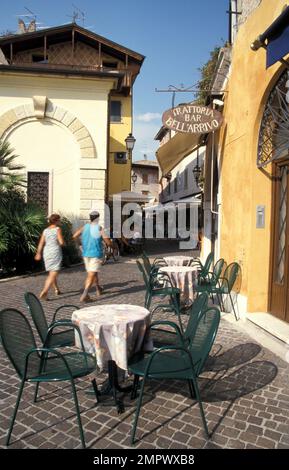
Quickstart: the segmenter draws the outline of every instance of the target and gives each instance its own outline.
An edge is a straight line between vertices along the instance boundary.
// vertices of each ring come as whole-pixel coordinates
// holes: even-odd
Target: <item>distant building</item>
[[[152,202],[157,202],[159,199],[159,192],[160,188],[159,181],[159,167],[157,161],[149,160],[140,160],[132,163],[132,191],[134,191],[150,197]]]
[[[155,138],[159,143],[159,149],[156,154],[161,164],[165,162],[166,167],[164,172],[160,176],[161,186],[161,190],[159,199],[161,203],[174,202],[185,198],[189,203],[189,199],[201,193],[201,184],[204,161],[205,146],[201,146],[194,150],[195,144],[193,148],[191,145],[190,136],[172,131],[162,126]],[[196,181],[194,169],[198,165],[200,169],[200,180]],[[173,161],[176,155],[176,148],[179,154],[177,162]]]
[[[125,140],[132,128],[132,88],[145,56],[81,27],[74,23],[36,31],[32,23],[27,28],[20,20],[18,33],[0,37],[0,138],[9,142],[19,156],[19,163],[24,164],[27,172],[27,196],[40,204],[47,213],[60,212],[71,215],[76,219],[86,219],[90,211],[95,208],[103,215],[105,203],[113,193],[131,190],[131,159],[126,150]]]

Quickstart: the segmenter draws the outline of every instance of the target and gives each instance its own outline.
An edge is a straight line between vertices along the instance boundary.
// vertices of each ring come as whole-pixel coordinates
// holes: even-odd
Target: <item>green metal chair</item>
[[[49,345],[46,341],[48,331],[51,326],[59,322],[55,320],[58,313],[65,308],[69,308],[80,309],[77,306],[69,304],[58,307],[53,315],[53,319],[52,324],[48,325],[42,305],[38,298],[31,292],[27,292],[24,294],[24,298],[38,333],[40,337],[43,344],[48,347],[58,347],[71,346],[75,344],[74,337],[74,331],[72,323],[70,319],[72,329],[69,330],[56,332],[50,335],[49,340]]]
[[[169,341],[171,345],[171,339],[174,344],[178,342],[179,335],[183,336],[182,337],[182,341],[186,344],[192,339],[195,333],[199,318],[203,311],[207,309],[208,299],[208,295],[205,291],[197,297],[190,308],[188,312],[189,318],[185,329],[181,323],[180,327],[174,322],[166,320],[161,320],[155,321],[150,324],[150,330],[160,333],[168,335],[170,337]],[[165,308],[167,312],[167,305],[159,304],[151,311],[151,317],[156,311]],[[174,311],[174,306],[172,304],[171,309],[177,316],[177,312]],[[159,345],[158,341],[153,338],[154,346],[156,343]],[[164,326],[171,328],[172,329],[163,329]],[[165,340],[167,342],[167,335]],[[163,344],[163,340],[161,343]]]
[[[138,259],[136,262],[139,269],[143,277],[146,289],[145,304],[144,303],[145,308],[150,309],[151,304],[153,297],[162,297],[169,296],[172,304],[174,305],[176,311],[179,311],[180,300],[180,289],[172,286],[169,276],[164,273],[160,274],[152,272],[149,277],[144,267]],[[167,282],[168,286],[164,288],[164,284],[165,280]]]
[[[209,291],[210,293],[210,288],[218,285],[219,280],[221,276],[224,271],[224,267],[226,266],[226,261],[222,258],[215,263],[215,264],[212,272],[208,272],[207,274],[203,276],[200,274],[198,279],[198,283],[195,287],[196,292],[204,292]]]
[[[220,305],[224,311],[225,310],[223,302],[223,295],[225,294],[229,296],[236,322],[239,318],[236,313],[234,305],[232,298],[231,293],[239,275],[241,274],[241,266],[236,262],[232,262],[234,263],[229,264],[224,272],[224,276],[219,278],[217,286],[211,286],[209,293],[216,294],[219,300]]]
[[[165,261],[162,257],[158,257],[154,259],[153,263],[151,263],[149,258],[146,252],[143,252],[141,258],[143,262],[143,264],[148,276],[150,276],[151,273],[157,273],[159,268],[162,266],[167,266],[166,262]]]
[[[12,417],[7,437],[6,444],[8,446],[19,406],[24,387],[26,382],[38,384],[46,382],[55,382],[66,381],[70,382],[74,401],[82,446],[85,449],[85,443],[80,414],[75,384],[74,380],[88,375],[95,371],[96,367],[95,359],[92,355],[85,352],[79,328],[75,325],[72,326],[78,333],[80,337],[83,351],[79,352],[61,353],[55,349],[47,347],[37,348],[31,327],[25,316],[19,311],[15,309],[5,309],[0,312],[0,333],[4,349],[7,355],[15,369],[21,381],[15,408]],[[98,392],[94,378],[93,382],[95,394],[98,402]],[[54,326],[49,328],[48,335],[52,335]],[[61,323],[66,325],[70,326],[68,322],[62,321]]]
[[[198,386],[197,379],[202,372],[206,361],[216,336],[220,320],[220,312],[217,308],[213,307],[202,312],[199,317],[191,339],[187,346],[180,333],[178,339],[180,345],[174,346],[164,346],[155,350],[150,354],[142,357],[136,356],[129,362],[129,371],[134,374],[134,381],[133,390],[135,393],[138,385],[139,377],[143,377],[132,430],[131,442],[134,444],[137,425],[141,407],[145,384],[147,380],[152,379],[156,380],[161,379],[185,380],[188,384],[191,397],[195,396],[199,404],[202,419],[205,431],[208,437],[210,437]]]
[[[204,265],[199,258],[195,259],[191,261],[190,266],[196,266],[198,269],[198,274],[199,278],[204,278],[209,272],[214,259],[214,255],[213,252],[209,253],[206,259]]]

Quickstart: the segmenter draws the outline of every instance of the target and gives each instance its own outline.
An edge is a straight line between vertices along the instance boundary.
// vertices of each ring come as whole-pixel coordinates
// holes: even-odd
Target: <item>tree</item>
[[[196,100],[198,104],[204,105],[208,96],[210,92],[213,76],[214,78],[214,73],[216,69],[219,53],[222,46],[216,46],[210,53],[210,58],[199,70],[201,73],[201,78],[197,85],[198,90],[196,93]]]
[[[10,146],[10,144],[6,141],[4,142],[0,140],[0,189],[10,189],[25,186],[25,178],[23,174],[18,172],[25,168],[23,165],[14,163],[14,161],[18,156],[13,153],[14,151]]]

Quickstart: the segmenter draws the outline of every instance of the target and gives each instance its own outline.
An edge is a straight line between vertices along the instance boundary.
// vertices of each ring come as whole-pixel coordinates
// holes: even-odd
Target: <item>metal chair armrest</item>
[[[61,326],[69,326],[70,330],[72,328],[76,330],[77,330],[80,340],[82,351],[84,353],[86,352],[84,346],[81,332],[79,326],[69,320],[63,320],[61,321],[52,323],[49,327],[47,331],[47,334],[44,343],[43,347],[46,347],[46,344],[49,344],[49,340],[53,333],[54,328]]]
[[[71,304],[66,304],[64,305],[63,305],[59,307],[55,310],[55,312],[53,316],[53,320],[52,320],[54,323],[56,316],[61,309],[66,308],[73,308],[77,310],[79,309],[79,307],[75,305]]]
[[[151,313],[151,317],[159,308],[163,308],[170,309],[173,311],[177,314],[175,307],[173,304],[159,304],[157,305],[152,309],[150,313]]]
[[[26,355],[25,362],[24,377],[26,378],[29,360],[31,354],[36,353],[44,353],[44,358],[40,356],[40,360],[43,361],[40,365],[39,374],[41,373],[42,367],[43,366],[45,366],[45,363],[47,359],[47,354],[52,353],[63,361],[67,369],[70,376],[71,380],[73,380],[73,378],[71,370],[63,354],[62,354],[57,350],[53,348],[48,348],[44,346],[45,347],[40,347],[31,349]]]
[[[159,354],[166,350],[169,350],[182,351],[188,355],[191,363],[192,369],[193,374],[194,372],[194,368],[192,359],[191,355],[189,351],[186,347],[182,346],[163,346],[155,350],[149,355],[148,362],[145,369],[144,374],[144,378],[148,375],[151,364],[155,357]]]
[[[218,282],[219,286],[217,287],[221,288],[223,283],[223,282],[227,283],[228,293],[229,291],[229,282],[227,278],[223,277],[219,277]]]
[[[170,321],[164,320],[158,320],[160,321],[156,321],[152,322],[149,326],[149,329],[153,329],[158,330],[158,329],[153,327],[160,325],[164,325],[169,326],[175,330],[174,334],[176,334],[181,343],[182,346],[184,346],[183,336],[181,331],[179,327],[176,323]],[[167,330],[160,330],[167,332],[172,333],[171,331]]]

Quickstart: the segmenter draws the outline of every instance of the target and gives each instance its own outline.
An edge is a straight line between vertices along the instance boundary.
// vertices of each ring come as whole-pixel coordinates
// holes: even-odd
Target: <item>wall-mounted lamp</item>
[[[197,161],[195,166],[192,171],[197,185],[199,185],[200,179],[202,172],[202,170],[200,166],[199,165],[199,149],[197,149]]]
[[[132,133],[129,133],[129,134],[125,140],[126,146],[127,151],[129,156],[131,157],[132,153],[132,151],[134,147],[136,140]]]
[[[199,184],[199,182],[202,171],[198,164],[193,168],[193,173],[196,183]]]
[[[137,174],[134,172],[131,176],[131,180],[133,184],[134,186],[137,180]]]
[[[170,172],[166,174],[165,173],[164,178],[168,179],[166,180],[169,181],[172,179],[172,173]]]

